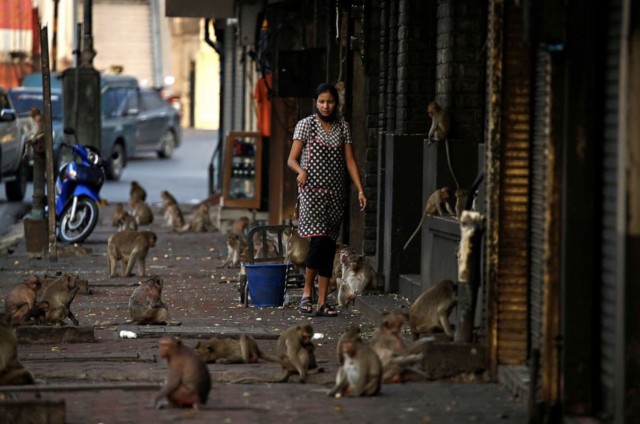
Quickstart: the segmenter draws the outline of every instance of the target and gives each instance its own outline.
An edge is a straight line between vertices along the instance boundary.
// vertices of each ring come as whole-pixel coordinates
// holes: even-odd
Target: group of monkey
[[[339,365],[334,386],[326,393],[330,396],[373,396],[379,394],[382,384],[424,379],[426,375],[416,366],[424,361],[423,348],[427,338],[420,338],[443,330],[448,337],[453,337],[449,316],[456,303],[454,283],[449,280],[443,280],[420,296],[412,305],[408,314],[391,312],[383,314],[380,324],[368,342],[363,339],[359,325],[350,324],[339,339],[336,350]],[[290,377],[297,374],[299,383],[304,383],[309,374],[325,372],[317,363],[313,341],[314,329],[310,324],[292,325],[280,335],[276,343],[276,356],[268,355],[260,349],[255,339],[247,335],[241,335],[239,339],[214,337],[206,341],[200,342],[192,349],[173,337],[163,337],[160,341],[160,356],[167,360],[168,370],[167,381],[153,403],[157,408],[165,405],[194,407],[206,403],[211,387],[211,378],[205,363],[229,364],[244,363],[256,363],[259,359],[279,363],[284,373],[268,381],[252,378],[244,378],[233,382],[252,380],[264,382],[288,382]],[[402,334],[402,328],[408,321],[414,341],[407,343]]]

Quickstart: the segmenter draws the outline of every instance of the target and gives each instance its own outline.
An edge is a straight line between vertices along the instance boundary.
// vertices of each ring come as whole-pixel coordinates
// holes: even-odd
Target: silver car
[[[165,101],[155,89],[145,88],[140,88],[140,95],[139,112],[137,116],[138,125],[136,135],[136,152],[157,152],[158,157],[163,158],[169,158],[173,155],[173,150],[179,146],[181,142],[181,131],[179,115],[175,108]]]

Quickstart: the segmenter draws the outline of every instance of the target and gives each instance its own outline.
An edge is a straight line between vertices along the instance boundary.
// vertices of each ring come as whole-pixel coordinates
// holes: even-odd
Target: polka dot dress
[[[343,218],[345,208],[347,187],[346,182],[346,167],[344,155],[344,144],[352,142],[348,125],[341,116],[332,123],[329,132],[325,132],[316,116],[312,115],[299,121],[296,126],[293,139],[303,141],[303,146],[300,166],[307,171],[307,182],[304,187],[299,189],[299,234],[304,237],[308,237],[324,235],[336,240],[338,237]]]

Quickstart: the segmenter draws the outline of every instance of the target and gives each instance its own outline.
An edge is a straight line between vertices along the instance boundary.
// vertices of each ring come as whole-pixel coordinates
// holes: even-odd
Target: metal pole
[[[57,262],[56,226],[55,205],[54,173],[53,162],[53,146],[51,116],[51,87],[50,80],[49,63],[48,38],[48,31],[46,26],[41,28],[40,33],[41,46],[42,54],[41,58],[43,82],[44,115],[45,149],[45,156],[48,212],[49,230],[49,258],[51,262]]]
[[[54,18],[53,23],[54,29],[53,27],[52,44],[52,65],[51,70],[55,72],[57,69],[57,48],[58,40],[57,42],[58,30],[58,12],[59,0],[53,0],[54,4]]]
[[[93,47],[92,28],[92,0],[84,0],[84,8],[83,12],[84,16],[84,20],[83,24],[84,30],[84,40],[81,57],[81,66],[86,67],[93,68],[93,60],[96,55],[96,52]]]

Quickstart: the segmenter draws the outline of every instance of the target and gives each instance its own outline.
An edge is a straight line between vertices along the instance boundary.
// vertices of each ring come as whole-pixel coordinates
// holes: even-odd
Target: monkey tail
[[[262,359],[269,362],[273,362],[275,363],[280,362],[278,358],[274,356],[267,354],[261,351],[259,351],[259,355],[258,356]]]
[[[461,188],[460,187],[458,180],[454,172],[452,164],[450,149],[449,144],[449,140],[447,139],[446,138],[445,143],[446,153],[448,166],[452,177],[455,183],[457,189]]]
[[[404,245],[403,250],[406,250],[408,246],[413,239],[417,234],[421,228],[423,224],[425,216],[426,216],[426,208],[425,211],[417,227],[414,231],[413,233]]]

